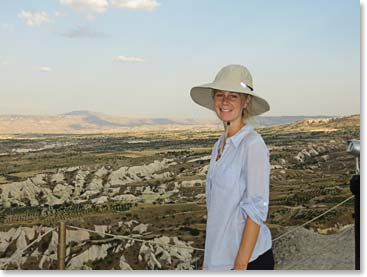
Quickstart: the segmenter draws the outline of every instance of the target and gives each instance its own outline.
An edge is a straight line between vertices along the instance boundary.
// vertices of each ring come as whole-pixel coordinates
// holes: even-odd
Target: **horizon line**
[[[4,113],[0,112],[0,116],[84,116],[82,115],[76,115],[78,114],[73,115],[72,113],[90,113],[90,115],[95,115],[119,117],[127,118],[142,119],[142,118],[159,119],[179,118],[182,119],[199,119],[214,120],[217,118],[201,117],[173,117],[151,116],[130,116],[110,114],[88,110],[74,110],[74,111],[62,113],[52,114],[47,113],[41,114],[36,114],[24,113],[26,114],[18,113]],[[259,117],[344,117],[349,116],[360,115],[360,111],[359,113],[348,114],[338,115],[321,115],[323,114],[309,115],[300,114],[292,115],[259,115],[253,116],[254,118]]]

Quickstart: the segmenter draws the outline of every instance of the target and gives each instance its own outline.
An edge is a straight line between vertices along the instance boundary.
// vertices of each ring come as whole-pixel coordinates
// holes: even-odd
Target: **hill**
[[[0,115],[0,134],[78,134],[115,133],[140,131],[159,131],[163,127],[168,130],[175,130],[179,129],[184,130],[190,129],[194,127],[197,128],[211,130],[220,130],[222,126],[221,122],[214,117],[210,119],[176,118],[136,118],[112,116],[85,110],[80,110],[58,115],[45,116],[29,115]],[[305,116],[277,116],[273,117],[265,116],[259,116],[251,119],[251,123],[255,126],[270,126],[288,124],[305,119]],[[318,121],[319,120],[329,120],[335,117],[325,116],[318,117],[306,117],[310,120]]]
[[[360,114],[355,115],[346,116],[323,118],[306,118],[290,123],[281,125],[269,126],[269,128],[262,128],[267,133],[273,133],[275,132],[279,134],[283,133],[302,132],[330,132],[335,131],[341,129],[346,129],[344,130],[360,128]]]

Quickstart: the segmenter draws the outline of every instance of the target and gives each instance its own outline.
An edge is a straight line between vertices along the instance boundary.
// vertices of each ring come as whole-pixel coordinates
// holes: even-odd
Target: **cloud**
[[[155,0],[59,0],[60,4],[68,6],[74,10],[84,15],[87,19],[92,20],[95,18],[96,14],[100,14],[106,12],[110,5],[114,8],[133,9],[142,9],[151,11],[162,5]],[[58,16],[55,14],[56,18]]]
[[[143,58],[137,57],[118,56],[117,56],[113,58],[113,61],[120,62],[127,62],[136,63],[140,63],[146,61]]]
[[[42,72],[51,72],[52,70],[50,67],[46,66],[42,66],[38,69]]]
[[[91,30],[88,27],[84,26],[77,26],[76,28],[60,34],[62,36],[64,36],[72,39],[77,38],[104,38],[108,37],[108,35],[104,33]]]
[[[55,17],[65,17],[68,15],[62,12],[56,11],[55,11],[54,14]]]
[[[26,24],[31,27],[38,27],[42,24],[51,22],[51,21],[47,13],[45,12],[36,12],[26,11],[22,10],[21,13],[18,14],[18,17],[25,21]]]
[[[138,9],[153,10],[159,6],[161,4],[154,0],[111,0],[111,5],[114,7],[119,8]]]
[[[66,5],[80,13],[86,15],[88,19],[94,19],[96,13],[104,13],[107,9],[109,5],[108,0],[60,0],[60,4],[65,5]]]

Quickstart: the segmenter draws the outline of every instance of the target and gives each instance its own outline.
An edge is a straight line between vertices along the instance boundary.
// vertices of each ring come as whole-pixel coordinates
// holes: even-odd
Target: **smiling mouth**
[[[220,108],[220,111],[223,112],[231,112],[233,110],[225,109]]]

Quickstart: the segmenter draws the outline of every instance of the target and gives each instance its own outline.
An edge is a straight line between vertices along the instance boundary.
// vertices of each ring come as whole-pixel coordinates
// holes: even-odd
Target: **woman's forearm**
[[[251,257],[253,251],[259,234],[260,227],[261,226],[256,223],[249,217],[247,217],[240,245],[235,262],[234,267],[234,269],[247,269],[247,266]]]

